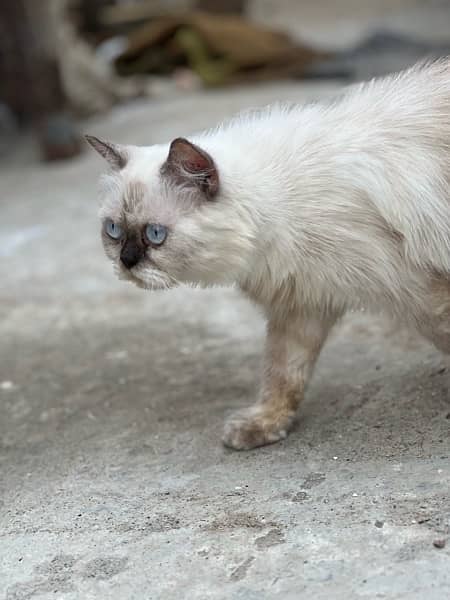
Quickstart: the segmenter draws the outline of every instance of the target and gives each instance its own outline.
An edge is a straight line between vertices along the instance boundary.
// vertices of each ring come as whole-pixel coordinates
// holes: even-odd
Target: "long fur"
[[[127,165],[106,177],[100,217],[123,220],[124,208],[134,216],[135,224],[153,222],[166,224],[171,232],[164,246],[152,252],[149,260],[128,277],[146,288],[169,287],[177,281],[206,286],[235,284],[266,309],[271,330],[285,331],[285,323],[317,322],[317,337],[309,332],[295,341],[300,350],[292,354],[304,367],[300,379],[303,387],[332,322],[350,308],[366,308],[387,313],[411,324],[446,351],[450,349],[450,59],[435,62],[420,64],[404,72],[356,86],[332,101],[301,106],[274,106],[252,113],[246,113],[208,132],[192,137],[194,143],[213,157],[219,173],[219,191],[213,199],[202,198],[192,187],[178,184],[160,171],[168,156],[169,145],[122,149],[129,158]],[[248,447],[281,438],[280,424],[277,435],[267,434],[263,441],[239,441],[228,432],[225,440],[234,447]],[[107,254],[118,264],[118,251],[106,242]],[[234,422],[233,436],[244,427],[239,419]],[[309,340],[313,340],[305,359],[299,359]],[[257,406],[270,406],[272,413],[276,402],[264,400]],[[256,424],[255,417],[247,414],[244,422]],[[279,338],[272,342],[267,345],[280,348]],[[294,379],[283,366],[286,380]],[[266,398],[270,381],[261,395]]]

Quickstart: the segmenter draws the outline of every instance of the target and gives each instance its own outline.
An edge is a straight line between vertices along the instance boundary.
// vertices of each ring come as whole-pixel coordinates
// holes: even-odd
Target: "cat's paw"
[[[264,407],[258,406],[254,406],[238,411],[232,414],[225,424],[222,440],[225,446],[238,450],[247,450],[261,446],[274,443],[286,438],[294,422],[295,413],[281,414],[276,414],[272,411],[264,410]]]

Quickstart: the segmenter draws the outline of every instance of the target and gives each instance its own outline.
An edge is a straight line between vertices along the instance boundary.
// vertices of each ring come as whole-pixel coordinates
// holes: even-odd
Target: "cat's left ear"
[[[124,147],[113,143],[104,141],[94,136],[89,135],[85,135],[86,140],[109,164],[113,169],[118,170],[123,169],[126,165],[128,161],[128,153]]]
[[[184,138],[177,138],[171,143],[167,159],[162,168],[163,174],[167,174],[173,177],[178,184],[185,185],[192,185],[199,189],[211,200],[216,194],[219,187],[219,177],[217,169],[213,160],[207,152]]]

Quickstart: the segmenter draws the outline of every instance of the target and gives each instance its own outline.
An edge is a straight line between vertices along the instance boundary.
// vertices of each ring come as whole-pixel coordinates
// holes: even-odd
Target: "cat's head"
[[[233,193],[233,184],[225,186],[214,160],[207,151],[183,138],[177,138],[168,146],[135,147],[112,144],[87,135],[87,142],[109,162],[109,173],[101,179],[100,217],[102,222],[102,241],[107,256],[112,261],[119,278],[128,280],[145,289],[167,289],[179,283],[187,283],[204,286],[231,283],[239,279],[248,267],[253,237],[245,212],[241,211]]]

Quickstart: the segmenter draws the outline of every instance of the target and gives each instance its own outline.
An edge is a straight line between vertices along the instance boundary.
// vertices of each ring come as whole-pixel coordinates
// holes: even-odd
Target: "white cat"
[[[268,320],[264,378],[258,403],[233,415],[225,425],[224,443],[239,450],[276,442],[287,435],[323,344],[333,325],[350,307],[382,310],[417,329],[445,352],[450,352],[450,59],[445,59],[353,88],[333,102],[291,107],[277,106],[238,118],[189,140],[178,138],[170,144],[148,147],[118,146],[87,135],[88,142],[110,162],[111,172],[104,177],[100,213],[105,251],[121,276],[146,289],[168,288],[181,282],[205,286],[235,284],[264,308]]]

